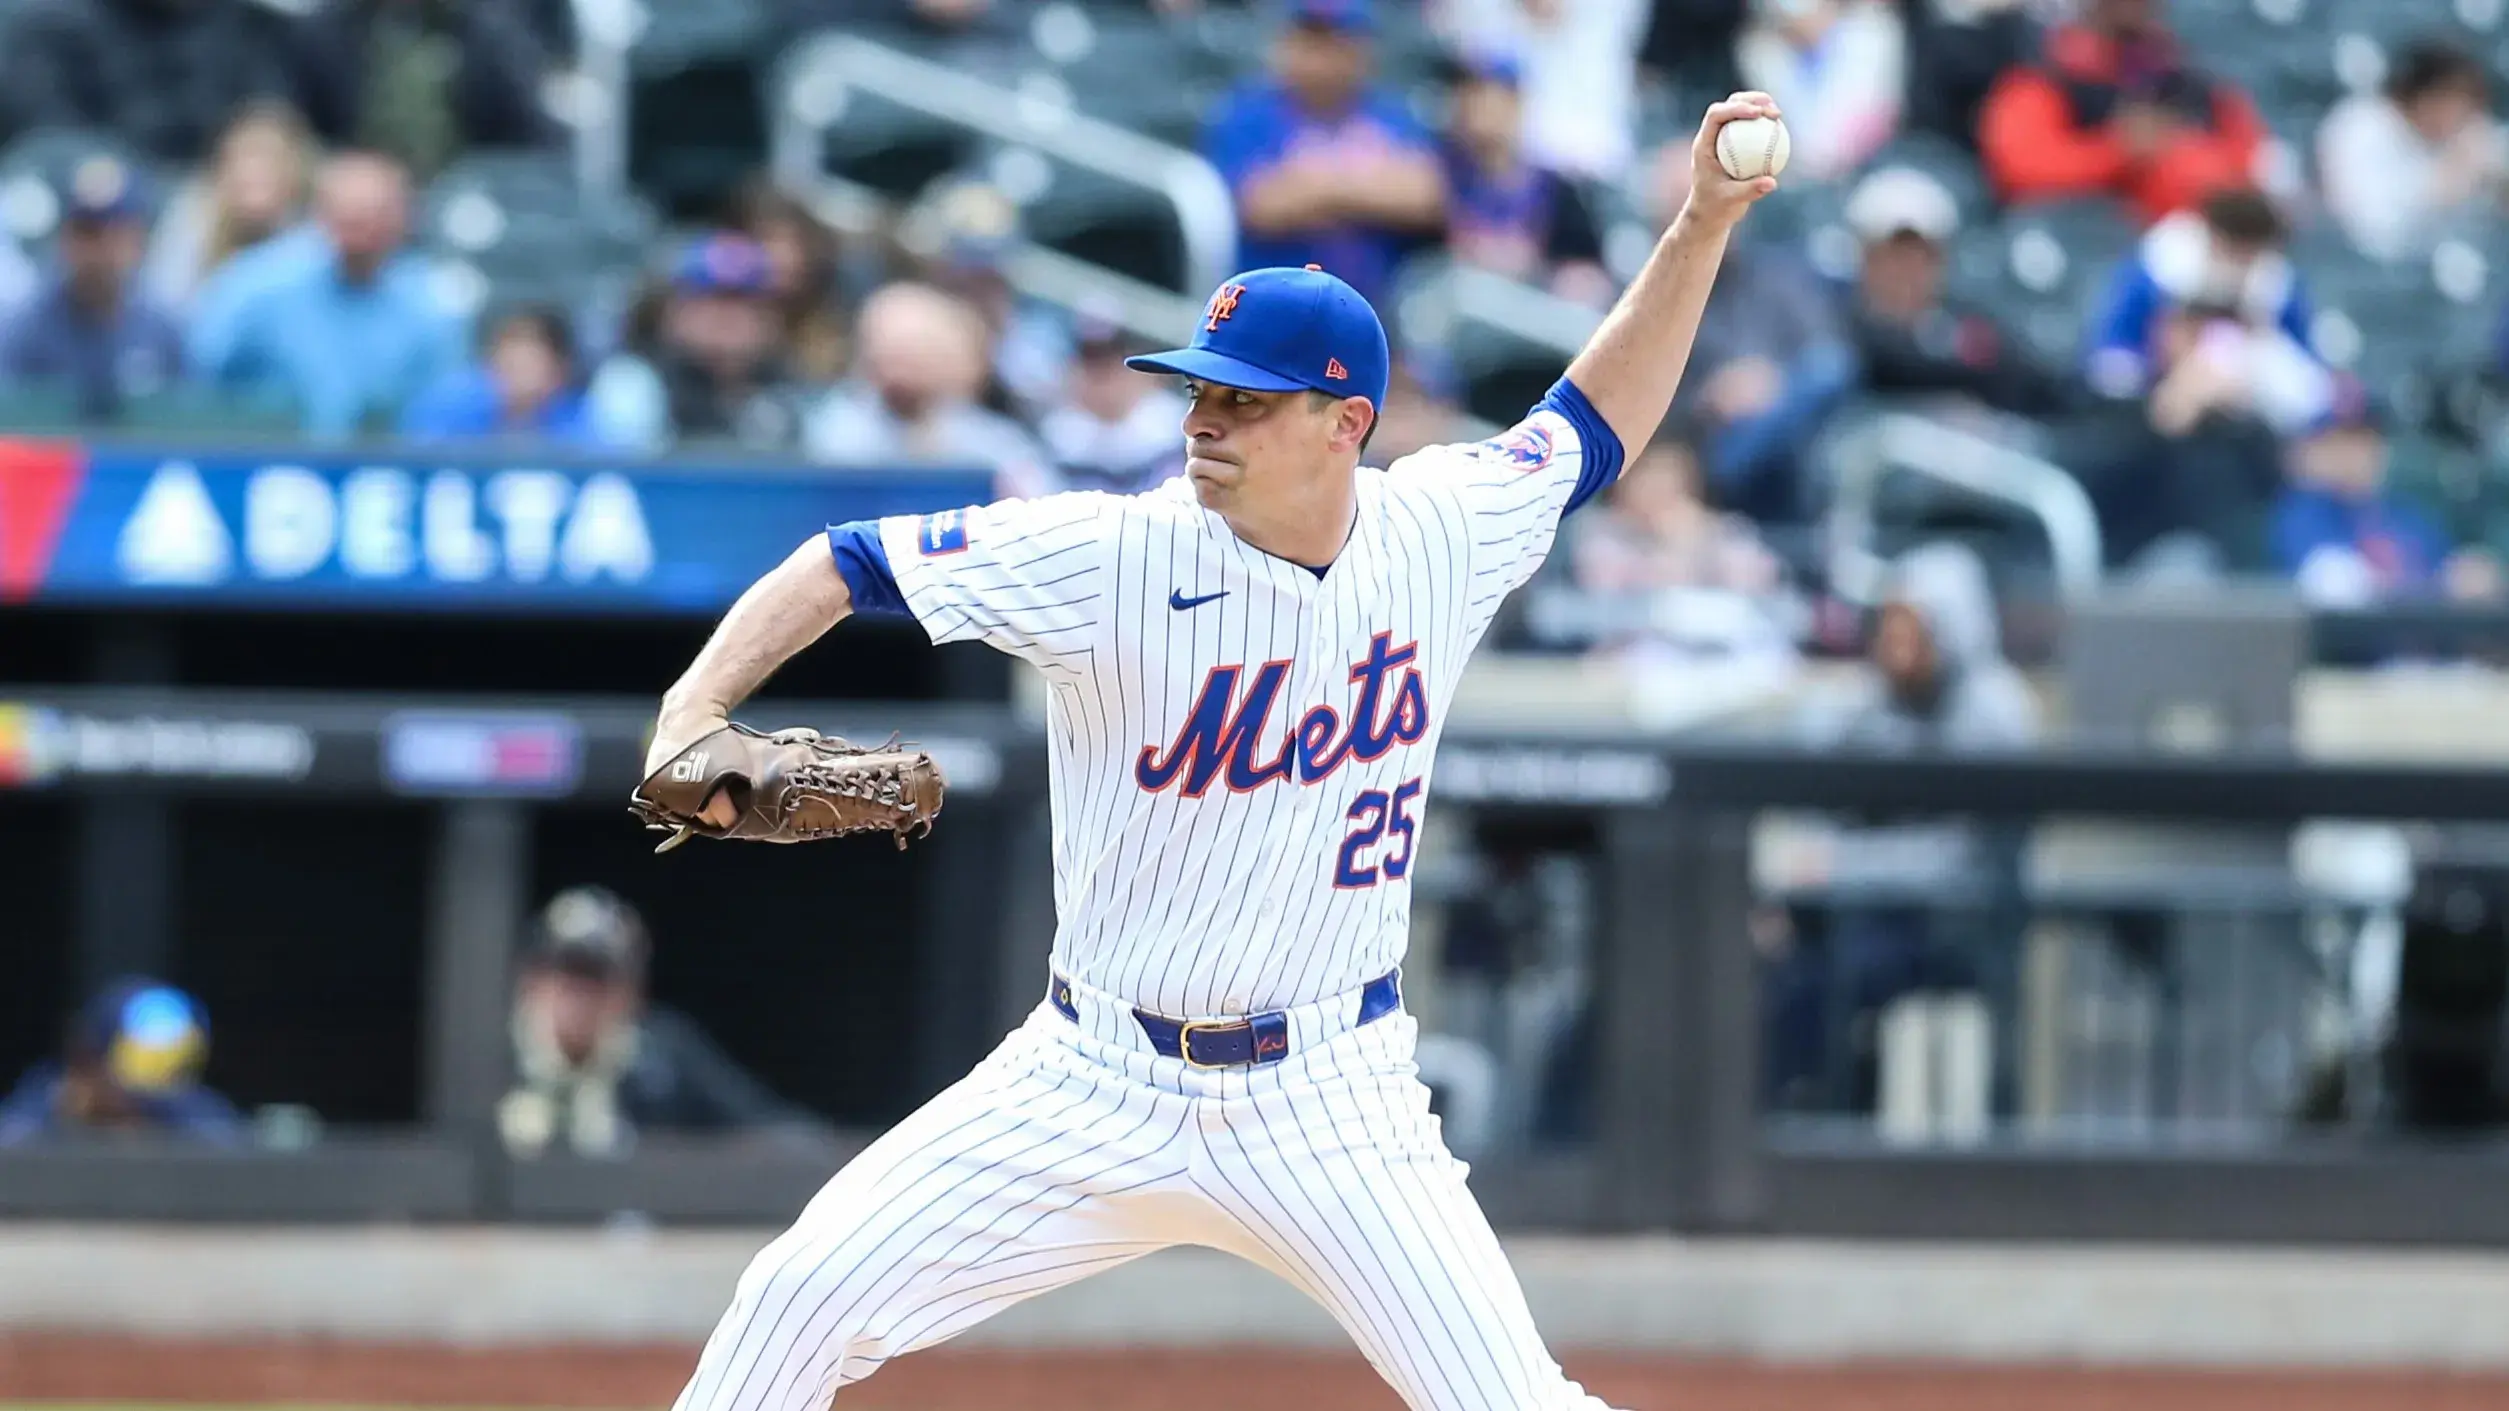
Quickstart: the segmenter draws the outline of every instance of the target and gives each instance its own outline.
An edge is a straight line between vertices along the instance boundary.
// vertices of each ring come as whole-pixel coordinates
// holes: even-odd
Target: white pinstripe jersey
[[[979,639],[1038,666],[1050,684],[1048,725],[1059,974],[1157,1012],[1180,1017],[1231,1016],[1307,1003],[1357,988],[1398,964],[1407,946],[1411,863],[1440,730],[1466,660],[1508,593],[1528,579],[1547,553],[1584,461],[1577,425],[1547,404],[1493,442],[1427,448],[1383,470],[1359,469],[1353,535],[1323,577],[1243,543],[1182,478],[1133,497],[1080,492],[880,522],[881,545],[905,603],[936,643]]]

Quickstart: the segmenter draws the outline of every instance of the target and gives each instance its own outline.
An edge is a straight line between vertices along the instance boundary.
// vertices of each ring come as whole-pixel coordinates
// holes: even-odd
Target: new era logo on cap
[[[1338,358],[1328,358],[1324,375],[1329,379],[1336,380],[1348,380],[1348,371]]]

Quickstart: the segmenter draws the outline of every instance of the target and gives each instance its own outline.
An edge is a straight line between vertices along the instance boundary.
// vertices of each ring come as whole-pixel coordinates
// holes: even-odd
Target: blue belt
[[[1289,1021],[1285,1011],[1272,1011],[1229,1020],[1179,1020],[1137,1008],[1132,1012],[1155,1050],[1162,1056],[1181,1059],[1194,1068],[1222,1068],[1277,1063],[1289,1056]],[[1402,1004],[1398,969],[1372,980],[1362,989],[1356,1027],[1364,1026],[1397,1010]],[[1049,988],[1049,1001],[1066,1019],[1080,1022],[1069,981],[1056,974]]]

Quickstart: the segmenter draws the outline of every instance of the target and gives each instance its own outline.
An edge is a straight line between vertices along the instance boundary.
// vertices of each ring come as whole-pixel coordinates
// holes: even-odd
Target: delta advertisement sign
[[[548,465],[475,457],[174,450],[0,437],[0,603],[199,603],[205,606],[713,614],[809,535],[833,523],[957,507],[991,498],[991,474],[980,470],[849,469],[661,463]]]

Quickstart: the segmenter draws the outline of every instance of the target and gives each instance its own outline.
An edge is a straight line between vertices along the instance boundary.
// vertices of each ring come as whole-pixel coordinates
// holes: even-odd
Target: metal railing
[[[586,195],[617,197],[626,192],[628,176],[628,122],[631,99],[629,52],[647,22],[641,0],[572,0],[578,43],[577,69],[572,95],[573,148],[579,186]]]
[[[1565,361],[1580,352],[1602,320],[1602,313],[1533,285],[1468,265],[1449,263],[1411,284],[1402,295],[1398,313],[1407,338],[1442,345],[1453,344],[1465,324],[1481,325],[1560,354]]]
[[[1869,605],[1881,590],[1888,563],[1871,548],[1881,484],[1892,471],[1905,472],[2014,509],[2036,519],[2047,538],[2057,589],[2069,601],[2096,589],[2102,572],[2102,540],[2096,514],[2086,493],[2071,475],[2050,462],[1946,424],[1902,411],[1881,415],[1872,426],[1850,438],[1838,456],[1832,507],[1825,526],[1832,588],[1848,601]]]
[[[1097,175],[1154,193],[1172,207],[1182,241],[1187,276],[1196,290],[1214,287],[1236,270],[1235,205],[1223,178],[1203,157],[1073,111],[1069,106],[1007,89],[891,48],[842,34],[803,41],[786,62],[771,122],[773,168],[795,190],[808,190],[824,175],[818,145],[825,131],[843,116],[856,90],[940,122],[1026,147]]]

